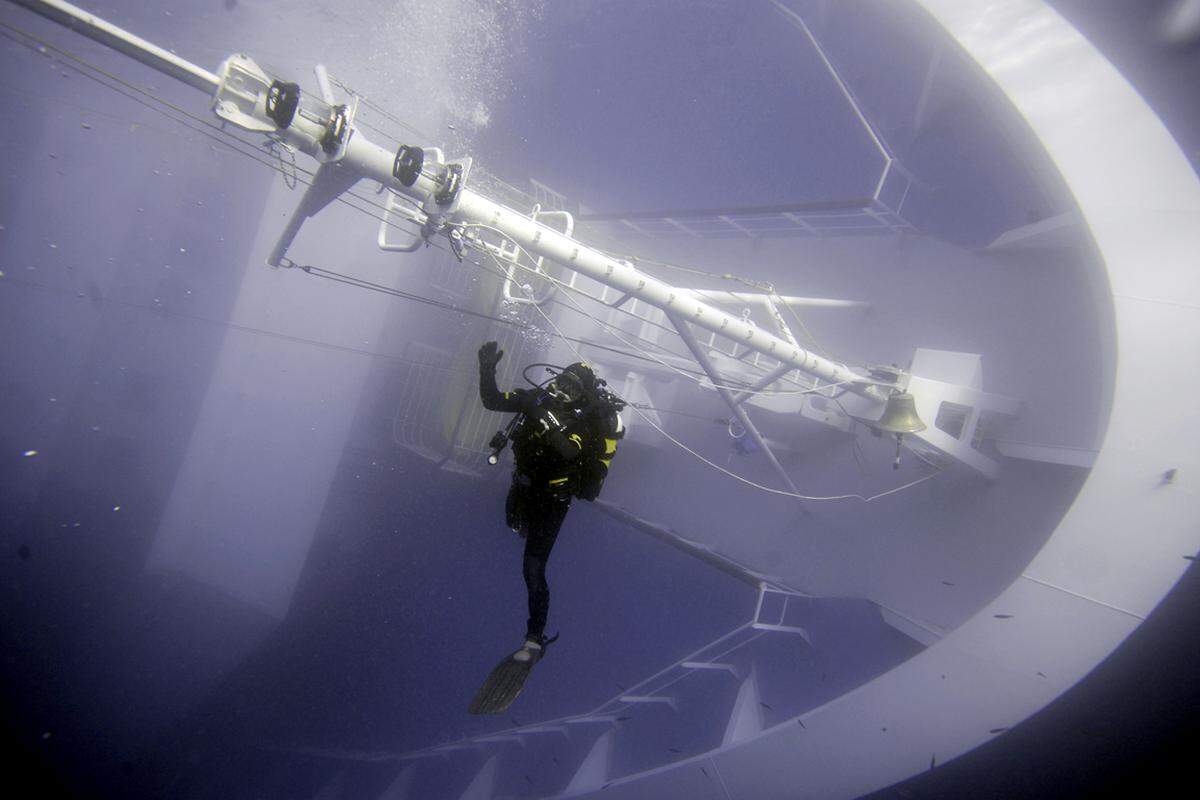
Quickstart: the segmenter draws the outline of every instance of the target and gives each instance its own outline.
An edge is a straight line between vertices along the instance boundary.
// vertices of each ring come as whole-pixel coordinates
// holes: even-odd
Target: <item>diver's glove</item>
[[[495,341],[487,341],[478,349],[478,357],[480,368],[486,370],[494,370],[501,359],[503,355],[504,351],[498,349],[498,343]]]

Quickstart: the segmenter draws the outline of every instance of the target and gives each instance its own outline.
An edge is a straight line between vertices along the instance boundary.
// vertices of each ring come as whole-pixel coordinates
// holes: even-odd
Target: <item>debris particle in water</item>
[[[81,123],[81,128],[86,129],[84,130],[89,130],[93,127],[90,124],[86,123]]]
[[[32,457],[38,455],[38,450],[28,450],[23,452],[23,457]]]
[[[1000,619],[1009,619],[1013,618],[1013,615],[1009,614],[995,614],[993,618]]]
[[[47,731],[43,733],[41,737],[43,741],[48,740],[51,738],[52,734],[51,732]]]
[[[117,512],[121,510],[121,505],[117,505],[112,508],[112,512]]]

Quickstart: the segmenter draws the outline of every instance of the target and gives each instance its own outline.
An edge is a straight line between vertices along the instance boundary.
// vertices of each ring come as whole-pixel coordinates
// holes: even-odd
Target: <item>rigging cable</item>
[[[527,330],[532,327],[528,323],[509,318],[495,316],[396,289],[380,284],[313,265],[301,265],[293,262],[291,268],[296,268],[313,277],[326,279],[335,282],[404,299],[413,300],[448,310]],[[574,342],[639,360],[649,360],[636,353],[632,353],[580,338],[569,338]],[[489,274],[493,273],[485,269]]]

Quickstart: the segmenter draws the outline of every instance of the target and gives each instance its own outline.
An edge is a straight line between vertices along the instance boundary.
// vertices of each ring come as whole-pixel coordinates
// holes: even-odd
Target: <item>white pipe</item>
[[[781,301],[790,306],[807,307],[838,308],[870,308],[870,302],[824,298],[804,297],[741,292],[715,289],[694,289],[689,291],[695,296],[717,302],[735,302],[763,304],[771,300]]]
[[[675,326],[680,336],[697,361],[709,376],[717,391],[746,431],[760,448],[771,465],[781,477],[793,494],[798,494],[798,490],[762,435],[747,414],[744,408],[735,399],[731,392],[724,387],[719,375],[707,353],[697,340],[688,326],[687,322],[675,314],[667,311],[667,316]]]
[[[699,300],[687,289],[680,289],[639,271],[630,264],[602,253],[468,189],[464,189],[457,208],[452,215],[455,222],[480,224],[500,230],[530,252],[547,258],[702,328],[734,340],[763,354],[787,363],[804,372],[832,383],[846,383],[849,390],[882,403],[887,399],[877,388],[864,382],[869,380],[847,368],[790,343],[751,324]]]
[[[220,81],[216,75],[191,63],[69,3],[58,0],[13,0],[11,1],[81,34],[206,93],[212,96],[217,90]]]
[[[323,64],[317,64],[314,68],[314,72],[320,94],[325,103],[330,106],[336,105],[334,96],[326,68]]]
[[[558,284],[551,282],[542,296],[524,297],[512,293],[512,285],[521,283],[514,277],[521,254],[519,250],[511,254],[502,246],[497,253],[498,257],[511,262],[507,269],[502,291],[505,302],[527,305],[531,304],[542,305],[552,299],[558,289]],[[533,220],[538,221],[548,218],[563,220],[563,233],[568,236],[573,235],[574,217],[567,211],[542,211],[539,204],[534,209],[531,216]],[[540,257],[535,260],[534,268],[537,273],[545,274],[543,268],[544,258]]]

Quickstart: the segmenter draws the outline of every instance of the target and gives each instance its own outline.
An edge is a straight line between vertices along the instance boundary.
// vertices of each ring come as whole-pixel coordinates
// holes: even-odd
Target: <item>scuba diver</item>
[[[558,635],[548,638],[544,634],[549,608],[549,590],[546,578],[547,562],[573,497],[594,500],[598,495],[619,441],[624,433],[619,411],[626,404],[606,389],[605,384],[586,363],[576,362],[562,369],[542,364],[555,375],[547,382],[500,393],[496,383],[496,367],[504,353],[493,340],[479,347],[480,396],[485,409],[515,413],[506,428],[492,438],[489,462],[494,465],[508,440],[512,442],[515,466],[504,510],[508,526],[525,540],[523,572],[528,594],[528,618],[524,645],[497,666],[472,703],[470,713],[498,713],[507,708],[520,692],[526,677]]]

